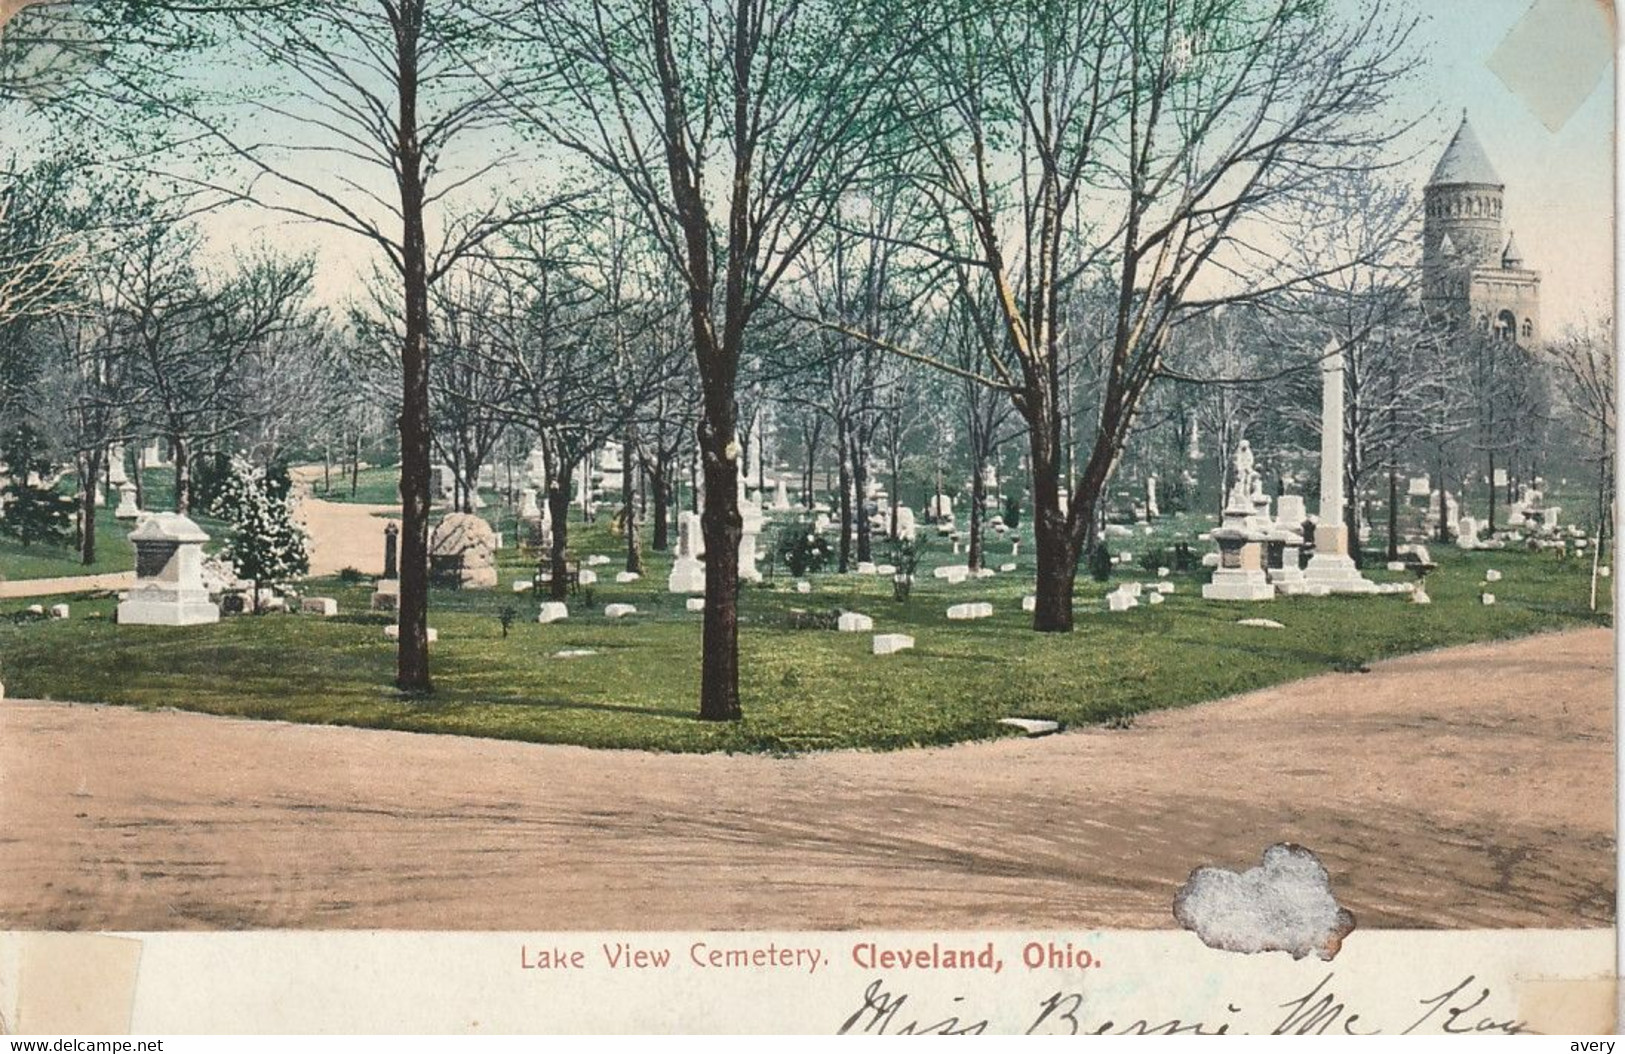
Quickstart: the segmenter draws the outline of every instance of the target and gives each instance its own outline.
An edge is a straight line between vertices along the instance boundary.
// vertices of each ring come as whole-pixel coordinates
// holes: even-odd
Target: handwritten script
[[[1388,1005],[1353,1005],[1338,994],[1334,971],[1308,989],[1281,1002],[1221,1000],[1222,1005],[1199,1020],[1116,1015],[1082,990],[1052,992],[1029,1007],[1001,1007],[996,1013],[976,1009],[969,996],[957,996],[933,1006],[920,1001],[882,977],[871,981],[854,1007],[845,1012],[837,1034],[972,1034],[1017,1031],[1033,1034],[1110,1035],[1153,1034],[1176,1035],[1265,1034],[1281,1035],[1472,1034],[1518,1034],[1530,1031],[1523,1022],[1490,1010],[1497,1003],[1494,991],[1468,974],[1446,989]]]

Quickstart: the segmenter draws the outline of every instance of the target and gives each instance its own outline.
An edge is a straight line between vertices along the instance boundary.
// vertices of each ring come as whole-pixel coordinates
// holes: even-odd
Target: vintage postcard
[[[1593,0],[0,0],[0,1026],[21,1035],[428,1032],[1605,1033],[1616,1027],[1615,12]]]

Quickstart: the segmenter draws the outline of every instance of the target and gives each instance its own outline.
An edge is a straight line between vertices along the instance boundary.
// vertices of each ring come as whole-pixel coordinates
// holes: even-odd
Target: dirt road
[[[61,594],[102,590],[126,590],[132,587],[135,581],[135,575],[133,571],[91,575],[24,580],[0,581],[0,599],[10,599],[51,596]]]
[[[1169,927],[1172,892],[1198,864],[1250,865],[1268,843],[1289,839],[1317,849],[1333,874],[1334,889],[1365,927],[1603,926],[1614,916],[1613,635],[1589,630],[1422,655],[1140,720],[1133,728],[887,754],[843,753],[795,758],[655,755],[15,701],[0,705],[0,922],[8,928],[316,928],[527,929]]]
[[[384,542],[386,523],[398,521],[399,506],[331,502],[307,496],[299,505],[299,517],[311,538],[309,576],[316,577],[335,574],[348,567],[373,576],[382,574],[384,567]],[[391,519],[378,513],[395,514]]]

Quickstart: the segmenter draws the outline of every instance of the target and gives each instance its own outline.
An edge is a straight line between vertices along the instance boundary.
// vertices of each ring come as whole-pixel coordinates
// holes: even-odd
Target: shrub
[[[1010,529],[1019,528],[1021,521],[1021,505],[1018,497],[1012,495],[1005,498],[1003,517],[1005,525]]]
[[[222,554],[235,565],[238,576],[254,583],[256,592],[265,585],[277,585],[304,574],[309,568],[308,537],[294,518],[295,500],[290,496],[285,472],[279,474],[255,469],[242,455],[232,458],[231,475],[223,485],[216,502],[216,512],[231,527],[232,536]]]
[[[1089,557],[1089,568],[1091,576],[1095,581],[1104,582],[1110,580],[1113,564],[1113,559],[1107,544],[1103,541],[1096,544]]]
[[[809,523],[789,525],[780,532],[776,549],[778,556],[793,575],[799,577],[825,570],[833,557],[833,550],[828,540],[821,534],[813,530]]]

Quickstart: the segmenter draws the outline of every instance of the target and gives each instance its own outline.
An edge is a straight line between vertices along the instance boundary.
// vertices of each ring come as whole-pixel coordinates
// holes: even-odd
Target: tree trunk
[[[402,350],[402,408],[398,424],[401,444],[400,488],[402,499],[402,514],[397,687],[404,692],[426,693],[432,690],[427,639],[431,437],[428,334],[430,325],[422,163],[417,124],[418,49],[422,4],[409,2],[401,12],[395,26],[399,106],[395,160],[403,226],[402,256],[404,311],[404,336]]]
[[[1388,523],[1387,532],[1388,536],[1387,561],[1398,561],[1399,496],[1398,477],[1397,469],[1391,466],[1388,472]]]
[[[840,452],[839,465],[839,477],[840,499],[839,503],[840,523],[840,534],[838,571],[843,574],[848,573],[851,569],[853,507],[851,479],[852,475],[849,462],[850,448],[844,428],[837,437]]]
[[[867,508],[868,472],[866,451],[860,443],[855,443],[853,453],[853,486],[856,509],[855,529],[856,557],[857,562],[872,562],[872,532]]]
[[[703,457],[705,500],[701,522],[706,548],[706,590],[704,616],[700,715],[703,720],[737,720],[742,716],[738,691],[737,608],[739,585],[738,551],[743,528],[738,503],[738,460],[727,456],[734,425],[729,392],[724,408],[712,404],[723,400],[708,397],[706,419],[699,429]]]
[[[889,518],[890,529],[888,533],[892,540],[899,540],[898,514],[901,505],[900,488],[900,464],[901,458],[894,453],[890,463],[891,475]]]
[[[565,468],[562,476],[553,479],[547,496],[552,524],[552,543],[550,553],[550,582],[549,597],[555,601],[565,601],[568,596],[567,565],[570,500],[569,493],[573,469]]]
[[[1042,423],[1049,419],[1043,406],[1038,406],[1033,419],[1041,424],[1028,428],[1032,470],[1034,551],[1037,566],[1033,629],[1040,632],[1070,632],[1073,628],[1073,600],[1080,542],[1074,540],[1068,522],[1060,507],[1061,485],[1057,431]],[[1093,504],[1069,510],[1078,523],[1090,523],[1094,516]]]
[[[1441,544],[1448,543],[1450,539],[1449,526],[1447,519],[1447,484],[1442,463],[1441,463],[1439,475],[1439,487],[1438,520],[1437,541]]]
[[[81,492],[81,526],[79,544],[81,564],[88,567],[95,563],[97,534],[96,491],[101,479],[103,467],[103,452],[94,447],[86,456],[84,479],[86,483]]]
[[[1495,478],[1495,469],[1496,461],[1494,451],[1492,450],[1488,453],[1489,479],[1488,494],[1489,500],[1487,530],[1491,535],[1495,530],[1497,508]]]
[[[653,532],[652,547],[656,552],[664,552],[669,550],[669,533],[670,507],[672,500],[668,478],[670,466],[662,457],[657,459],[649,481],[652,497]]]
[[[174,456],[174,502],[176,512],[182,515],[189,515],[191,510],[191,453],[188,440],[182,436],[176,435],[171,437]]]
[[[628,430],[622,461],[623,521],[626,543],[625,571],[641,575],[643,571],[638,500],[637,459],[632,454],[638,447],[638,430],[633,424]]]
[[[145,450],[144,444],[138,444],[136,448],[134,481],[136,501],[138,508],[147,509],[144,488]]]
[[[979,459],[973,459],[973,469],[969,518],[969,537],[967,563],[973,572],[980,569],[982,565],[983,533],[985,486]]]

